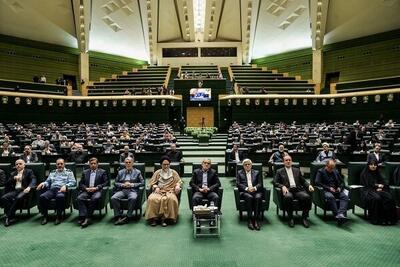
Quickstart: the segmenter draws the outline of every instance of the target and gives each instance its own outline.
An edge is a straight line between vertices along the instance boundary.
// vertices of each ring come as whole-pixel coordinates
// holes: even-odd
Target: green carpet
[[[272,202],[260,232],[247,230],[246,221],[239,221],[238,214],[235,209],[231,178],[221,178],[225,190],[223,199],[221,235],[220,239],[212,238],[194,239],[186,191],[183,192],[180,207],[180,218],[176,225],[164,228],[160,226],[153,228],[145,224],[143,217],[139,221],[121,226],[114,226],[111,221],[112,215],[110,211],[104,218],[95,220],[94,224],[86,229],[81,229],[76,225],[77,211],[70,215],[67,220],[57,227],[51,222],[44,226],[40,226],[40,216],[35,215],[8,228],[0,226],[0,266],[152,266],[192,266],[196,267],[205,266],[342,266],[350,267],[357,266],[400,266],[400,226],[374,226],[363,220],[361,210],[357,210],[358,215],[349,214],[350,222],[342,228],[338,228],[332,219],[325,221],[320,217],[311,214],[311,226],[308,230],[298,223],[292,230],[281,218],[276,216],[275,207]],[[185,189],[188,183],[185,177]],[[267,180],[265,184],[271,184]]]

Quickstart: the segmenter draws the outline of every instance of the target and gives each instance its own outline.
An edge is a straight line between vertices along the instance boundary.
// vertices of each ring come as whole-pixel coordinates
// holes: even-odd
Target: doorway
[[[329,91],[330,89],[330,85],[333,83],[338,83],[339,81],[340,72],[332,72],[330,73],[326,73],[325,82],[325,89]]]
[[[75,75],[71,75],[63,74],[63,78],[66,82],[66,84],[72,86],[72,90],[78,90],[76,77]]]
[[[214,108],[212,107],[187,107],[187,126],[190,127],[213,127],[214,125]]]

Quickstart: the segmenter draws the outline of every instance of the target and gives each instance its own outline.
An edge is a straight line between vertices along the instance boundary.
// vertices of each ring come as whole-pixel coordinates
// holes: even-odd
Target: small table
[[[194,229],[193,233],[195,238],[200,237],[220,237],[220,215],[218,211],[218,207],[210,206],[211,207],[197,206],[193,206],[193,229]]]

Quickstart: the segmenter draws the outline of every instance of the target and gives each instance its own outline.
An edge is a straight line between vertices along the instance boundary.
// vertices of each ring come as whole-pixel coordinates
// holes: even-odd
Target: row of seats
[[[354,214],[354,207],[357,206],[364,209],[364,214],[367,215],[366,207],[361,198],[361,192],[360,177],[361,171],[366,167],[366,162],[350,162],[348,168],[347,187],[349,191],[349,197],[351,200],[347,209],[352,209]],[[314,204],[316,215],[318,208],[322,209],[325,217],[329,209],[325,199],[323,189],[315,186],[315,177],[318,169],[323,168],[324,164],[318,163],[312,163],[310,168],[311,172],[310,182],[314,187],[315,191],[312,194],[312,200]],[[110,199],[110,190],[112,193],[112,188],[106,187],[103,190],[102,198],[95,209],[101,213],[104,208],[107,213],[107,205]],[[285,216],[285,208],[283,203],[283,197],[278,188],[274,188],[273,193],[273,201],[276,206],[276,211],[279,215],[279,210],[283,211],[283,216]],[[78,209],[76,200],[79,191],[74,188],[70,188],[70,192],[67,197],[67,203],[65,208],[72,211],[72,207]],[[37,205],[37,195],[36,190],[32,190],[31,195],[26,202],[21,204],[17,209],[26,209],[30,214],[30,209]],[[34,164],[27,164],[26,167],[32,169],[38,179],[38,183],[44,180],[44,165],[39,163]],[[238,188],[234,187],[234,193],[236,208],[239,212],[241,219],[243,211],[246,211],[244,200],[240,198]],[[386,163],[382,171],[385,177],[391,177],[395,169],[400,167],[400,162]],[[271,190],[265,185],[264,195],[261,210],[263,219],[263,213],[269,209]],[[142,215],[142,207],[145,200],[144,195],[144,186],[139,191],[138,200],[135,207],[136,215]],[[396,186],[390,185],[390,191],[395,199],[397,205],[400,205],[400,186]],[[189,208],[192,209],[191,199],[194,191],[189,187],[187,190],[189,202]],[[11,172],[11,165],[0,164],[0,168],[7,172]],[[109,173],[111,165],[102,163],[98,166],[104,169]],[[253,168],[262,172],[262,164],[254,164]],[[143,172],[144,165],[135,163],[135,167]],[[65,167],[74,170],[75,166],[73,163],[68,163]],[[223,189],[220,187],[219,194],[222,203]],[[147,197],[152,192],[148,188],[146,193]],[[294,204],[294,210],[299,210],[300,208]],[[283,165],[276,165],[275,168],[281,168]],[[4,188],[0,188],[0,195],[1,195]],[[176,164],[171,168],[179,168]],[[218,169],[215,164],[211,167]],[[199,166],[192,166],[193,170]],[[293,166],[298,166],[298,163],[294,163]],[[342,170],[342,165],[337,167]],[[55,169],[54,163],[51,168]]]
[[[294,77],[289,77],[279,73],[276,73],[270,70],[264,70],[261,68],[251,66],[239,65],[231,65],[230,68],[233,77],[231,77],[237,85],[240,91],[239,94],[314,94],[314,85],[305,80],[298,80]]]
[[[134,94],[150,94],[148,89],[150,88],[151,94],[159,94],[159,88],[162,88],[166,81],[169,68],[168,66],[148,66],[147,68],[139,69],[134,72],[127,72],[122,75],[116,75],[115,77],[106,79],[103,81],[98,82],[94,82],[87,86],[88,91],[88,95],[94,96],[97,95],[107,95],[111,94],[113,95]],[[147,88],[147,92],[143,93],[143,88]]]
[[[36,83],[24,81],[20,81],[8,80],[0,79],[0,90],[2,91],[21,92],[25,93],[46,94],[63,95],[67,95],[67,86],[65,85],[52,84],[44,83]]]
[[[393,77],[388,77],[372,79],[342,82],[336,83],[335,88],[338,93],[358,92],[363,91],[383,89],[399,88],[400,86],[400,76],[391,76]]]

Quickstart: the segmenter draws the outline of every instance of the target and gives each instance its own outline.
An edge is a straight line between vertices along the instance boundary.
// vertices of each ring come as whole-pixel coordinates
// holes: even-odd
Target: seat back
[[[170,168],[174,170],[179,173],[180,173],[180,163],[178,162],[171,162],[170,164]],[[158,163],[154,163],[154,171],[161,169],[161,164],[157,162]]]
[[[262,163],[253,163],[252,165],[252,169],[259,171],[261,179],[262,181],[263,179],[263,174],[262,167]],[[236,168],[236,173],[235,177],[236,177],[239,170],[243,169],[243,163],[237,163]]]
[[[193,174],[194,170],[198,169],[200,168],[201,170],[202,166],[201,164],[192,164],[192,172]],[[211,168],[217,171],[218,174],[218,163],[212,163],[210,167]]]
[[[133,166],[134,168],[138,169],[141,173],[143,178],[146,179],[145,167],[145,163],[143,163],[135,162]],[[120,170],[124,168],[125,168],[125,164],[124,163],[120,163],[119,170]]]
[[[5,173],[7,179],[9,177],[11,172],[12,172],[13,167],[11,163],[0,163],[0,169],[2,169]]]
[[[109,178],[110,180],[110,163],[103,162],[98,164],[98,168],[103,169],[106,171],[107,175]],[[84,170],[89,169],[89,164],[85,164],[84,166]]]
[[[361,173],[367,165],[367,162],[348,162],[347,167],[348,165],[348,185],[360,185],[360,177]]]
[[[74,174],[74,175],[76,179],[76,166],[75,162],[65,162],[65,167],[66,169],[70,169]],[[49,168],[49,172],[51,172],[51,171],[56,169],[56,164],[57,163],[53,162],[51,164],[50,162]]]
[[[310,167],[310,183],[311,185],[315,185],[315,181],[316,175],[319,169],[323,168],[325,165],[325,163],[323,162],[311,162]]]
[[[384,167],[384,171],[383,171],[386,182],[388,182],[389,185],[394,185],[393,174],[397,167],[400,167],[400,162],[385,162]]]
[[[37,180],[37,184],[38,184],[46,180],[45,168],[45,164],[43,163],[26,163],[25,166],[25,168],[30,169],[33,171],[35,176]]]

